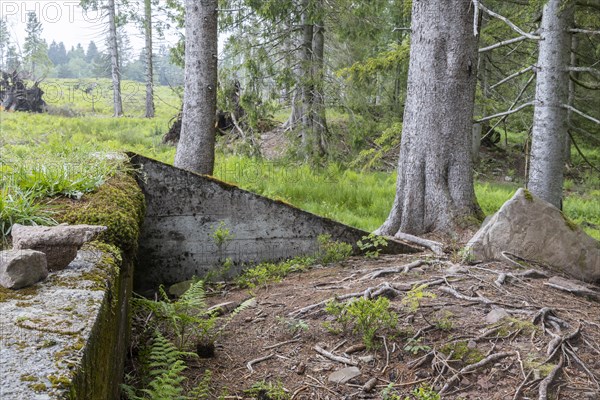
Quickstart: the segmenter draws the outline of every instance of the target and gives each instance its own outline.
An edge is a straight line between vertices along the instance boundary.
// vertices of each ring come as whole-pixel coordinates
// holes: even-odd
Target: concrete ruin
[[[146,199],[146,215],[141,232],[137,266],[135,273],[135,289],[141,291],[154,288],[161,284],[171,284],[206,275],[209,271],[217,269],[229,258],[235,266],[228,273],[233,276],[244,266],[265,261],[278,261],[298,256],[315,254],[318,250],[317,236],[324,234],[331,235],[332,240],[343,241],[356,247],[356,242],[370,233],[307,212],[280,201],[276,201],[244,190],[214,178],[193,173],[135,154],[130,154],[132,164],[140,169],[138,180]],[[418,252],[416,248],[398,241],[390,241],[385,251],[393,254]],[[220,224],[231,234],[231,241],[220,245],[213,237]]]
[[[234,265],[230,273],[234,274],[242,268],[261,261],[275,261],[318,252],[318,235],[327,234],[334,240],[353,244],[357,253],[356,242],[368,233],[243,190],[210,177],[195,174],[137,155],[130,155],[134,166],[139,169],[138,182],[145,196],[147,210],[139,238],[139,247],[136,252],[137,229],[131,229],[131,237],[123,238],[121,220],[139,222],[144,213],[142,194],[133,179],[129,177],[139,196],[139,203],[132,202],[119,208],[116,200],[109,196],[109,210],[114,213],[138,214],[139,218],[121,219],[115,223],[116,215],[100,213],[94,207],[106,207],[91,201],[83,212],[103,218],[88,218],[109,227],[99,238],[100,242],[87,243],[67,267],[50,271],[46,280],[20,290],[0,289],[0,398],[45,400],[60,399],[118,399],[129,338],[129,302],[131,298],[133,282],[139,292],[203,275],[222,266],[225,260],[231,259]],[[408,253],[419,251],[403,242],[391,241],[385,251],[391,253]],[[232,240],[220,244],[213,236],[219,228],[229,231]],[[119,195],[132,196],[124,188]]]

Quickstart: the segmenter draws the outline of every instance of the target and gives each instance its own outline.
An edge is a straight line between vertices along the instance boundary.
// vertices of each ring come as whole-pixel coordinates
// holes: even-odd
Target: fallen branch
[[[492,16],[501,20],[507,24],[510,28],[514,30],[521,35],[529,39],[534,40],[540,40],[541,38],[532,34],[526,32],[521,29],[507,18],[486,8],[483,4],[479,3],[480,9]]]
[[[458,382],[462,375],[472,372],[489,364],[490,363],[495,362],[503,358],[515,355],[515,352],[503,352],[489,355],[477,363],[471,364],[463,368],[450,378],[439,392],[441,394],[443,394],[452,387]]]
[[[538,400],[548,400],[548,389],[554,380],[559,371],[561,370],[564,363],[564,358],[562,354],[561,354],[559,362],[552,370],[547,377],[542,380],[539,387],[539,393]]]
[[[501,85],[527,72],[533,69],[535,67],[532,65],[522,70],[512,74],[493,85],[488,89],[492,90]]]
[[[274,357],[276,355],[273,353],[266,356],[249,361],[246,365],[250,373],[254,373],[253,365],[270,359]]]
[[[270,346],[264,347],[263,346],[263,350],[268,350],[283,346],[288,344],[295,343],[300,341],[300,339],[293,339],[291,340],[290,340],[278,343]]]
[[[595,30],[577,29],[570,29],[569,32],[574,33],[578,33],[594,35],[600,35],[600,30]]]
[[[497,118],[516,113],[527,107],[535,105],[534,104],[534,102],[527,102],[529,103],[525,103],[518,107],[514,109],[504,112],[485,117],[475,121],[475,122],[479,123],[488,121]]]
[[[406,241],[417,245],[423,247],[427,248],[434,252],[435,255],[441,256],[445,253],[443,251],[444,245],[441,243],[422,238],[402,232],[399,232],[394,235],[394,238]]]
[[[500,47],[514,43],[520,42],[529,39],[525,36],[519,36],[519,37],[507,40],[479,49],[478,52],[481,53],[487,52]]]
[[[392,297],[399,296],[400,292],[387,282],[383,282],[375,288],[371,287],[361,292],[352,293],[339,296],[335,296],[292,312],[287,315],[296,318],[309,312],[324,306],[328,303],[336,300],[341,301],[360,297],[364,297],[368,299],[379,297],[385,295]]]
[[[486,298],[479,295],[476,297],[467,296],[460,293],[456,290],[448,286],[444,286],[439,288],[440,291],[447,293],[461,300],[469,301],[487,305],[494,304],[494,302]]]
[[[354,366],[358,366],[358,363],[348,358],[340,356],[337,356],[325,350],[319,346],[315,344],[314,350],[318,353],[327,358],[333,361]]]
[[[581,111],[569,105],[563,104],[562,107],[575,113],[590,121],[600,125],[600,120],[589,115],[584,113]]]
[[[359,279],[360,281],[374,279],[383,276],[391,274],[403,273],[407,273],[411,270],[421,266],[431,264],[427,261],[422,260],[418,260],[409,264],[401,266],[379,269],[371,272],[365,275]]]

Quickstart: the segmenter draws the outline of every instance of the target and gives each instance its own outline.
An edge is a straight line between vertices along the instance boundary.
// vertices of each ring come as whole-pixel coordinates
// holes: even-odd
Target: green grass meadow
[[[123,165],[121,159],[105,156],[108,152],[132,151],[169,163],[173,162],[176,148],[162,144],[162,137],[168,129],[170,120],[178,111],[181,99],[168,87],[158,87],[156,94],[157,118],[144,119],[144,85],[132,82],[123,82],[125,118],[112,118],[110,83],[106,80],[91,80],[84,82],[72,80],[49,80],[43,85],[51,111],[47,114],[14,113],[0,112],[0,168],[1,172],[0,223],[1,234],[7,234],[13,223],[52,224],[52,215],[46,206],[49,197],[66,196],[77,198],[95,189]],[[394,199],[395,175],[391,173],[373,172],[357,172],[331,162],[327,167],[316,170],[307,165],[288,161],[273,161],[218,153],[215,174],[218,178],[272,198],[285,201],[308,211],[368,230],[374,230],[384,221]],[[566,214],[577,223],[586,223],[585,230],[600,240],[600,232],[593,227],[600,224],[600,180],[594,172],[584,172],[581,179],[567,181],[568,196],[564,206]],[[518,188],[518,184],[487,182],[476,182],[476,193],[480,204],[486,215],[495,212]],[[600,150],[584,148],[591,160],[600,160]],[[90,95],[80,89],[96,83],[95,95]],[[583,164],[578,155],[573,153],[575,166]]]

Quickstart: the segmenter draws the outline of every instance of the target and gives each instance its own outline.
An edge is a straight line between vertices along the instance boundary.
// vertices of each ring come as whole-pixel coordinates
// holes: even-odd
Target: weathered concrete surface
[[[12,228],[11,233],[14,249],[30,249],[40,251],[47,255],[47,267],[49,271],[57,271],[65,268],[75,259],[77,252],[83,244],[92,240],[100,233],[108,229],[104,226],[86,225],[69,225],[63,224],[51,227],[43,226],[24,226],[16,223]]]
[[[119,253],[86,246],[66,269],[51,273],[46,281],[19,291],[0,290],[0,400],[33,400],[52,399],[103,400],[119,398],[119,385],[122,378],[129,326],[127,315],[127,289],[131,275],[120,259]]]
[[[560,210],[523,189],[519,189],[512,199],[506,202],[501,208],[480,230],[470,241],[467,247],[476,260],[503,260],[502,252],[507,252],[525,259],[538,262],[578,279],[591,282],[600,282],[600,243],[586,234],[583,230],[565,217]]]
[[[0,251],[0,286],[10,289],[19,289],[33,285],[46,278],[48,273],[46,258],[45,254],[41,252],[30,250],[12,250],[8,251]]]
[[[330,234],[332,239],[353,244],[369,233],[301,210],[279,201],[275,201],[238,188],[213,178],[192,173],[134,154],[130,154],[132,165],[142,167],[139,182],[146,197],[147,208],[145,220],[141,232],[135,281],[136,289],[141,290],[154,288],[161,284],[171,284],[202,276],[221,265],[229,257],[239,270],[243,264],[266,261],[276,261],[302,255],[314,254],[318,248],[317,237],[322,234]],[[233,240],[220,248],[211,236],[222,221],[233,236]],[[403,243],[390,241],[386,251],[391,253],[415,252],[419,250]]]

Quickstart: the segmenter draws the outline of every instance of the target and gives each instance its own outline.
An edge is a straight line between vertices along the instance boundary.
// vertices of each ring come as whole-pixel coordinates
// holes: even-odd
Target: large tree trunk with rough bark
[[[398,233],[421,234],[434,231],[448,232],[459,226],[472,223],[481,214],[474,193],[471,150],[472,138],[472,124],[477,68],[477,38],[473,32],[473,8],[470,0],[429,0],[413,2],[411,47],[408,80],[408,90],[404,118],[398,172],[396,196],[390,215],[377,233],[394,236]]]
[[[314,26],[313,43],[313,99],[312,132],[311,136],[312,148],[313,154],[320,157],[325,154],[325,139],[327,131],[326,111],[324,89],[324,62],[325,40],[325,30],[324,21],[322,17],[322,0],[319,3],[319,8],[320,18],[318,18]]]
[[[544,7],[540,34],[541,38],[539,48],[534,121],[532,137],[531,162],[528,187],[534,194],[557,207],[561,207],[563,188],[566,138],[567,134],[567,119],[568,113],[564,106],[568,101],[569,72],[567,68],[570,62],[571,36],[568,31],[573,21],[573,5],[565,5],[562,0],[549,0]]]
[[[200,1],[186,0],[186,9],[185,30],[186,34],[185,51],[185,79],[183,113],[181,132],[175,160],[175,166],[203,174],[212,175],[214,169],[215,145],[215,123],[217,92],[217,68],[218,46],[217,16],[218,0],[206,0]]]
[[[146,79],[146,107],[145,118],[153,118],[155,115],[154,94],[153,85],[154,87],[153,68],[153,49],[152,26],[152,7],[151,0],[144,0],[145,10],[144,29],[145,33]]]
[[[312,77],[313,41],[314,26],[310,17],[310,0],[304,0],[303,3],[304,10],[301,18],[302,28],[301,59],[300,58],[301,80],[300,85],[301,101],[302,103],[300,120],[302,125],[301,127],[302,143],[303,150],[306,156],[310,156],[311,150],[313,120],[312,116],[313,108],[313,81]]]
[[[121,75],[119,63],[118,42],[117,36],[115,0],[108,0],[107,10],[109,19],[109,51],[111,59],[111,72],[113,87],[113,98],[114,116],[119,117],[123,115],[123,110],[121,94]]]

